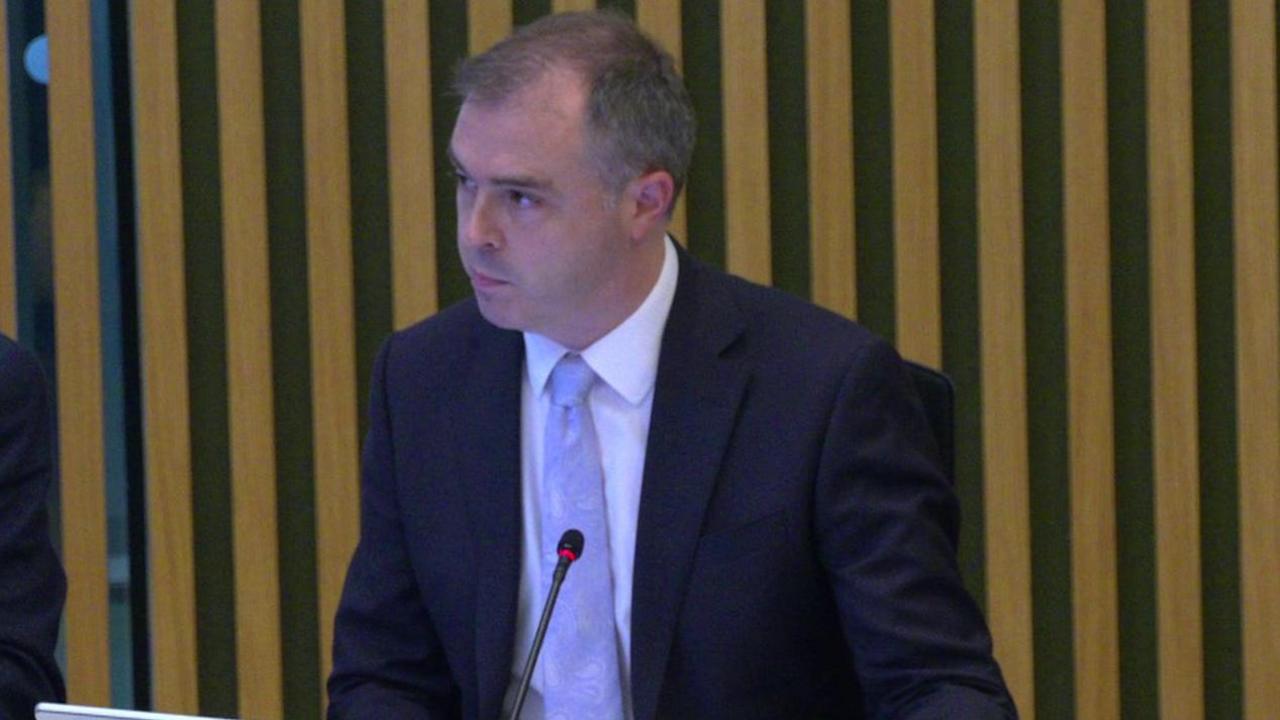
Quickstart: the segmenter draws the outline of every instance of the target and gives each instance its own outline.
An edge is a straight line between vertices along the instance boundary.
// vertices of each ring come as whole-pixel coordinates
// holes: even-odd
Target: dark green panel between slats
[[[978,274],[973,19],[969,3],[942,2],[935,4],[935,21],[939,173],[939,209],[943,370],[951,376],[956,389],[956,488],[961,508],[959,558],[966,585],[981,605],[986,605],[985,540],[983,477]]]
[[[1232,178],[1230,24],[1228,3],[1192,3],[1193,129],[1196,245],[1195,249],[1198,365],[1203,647],[1204,657],[1205,716],[1211,718],[1243,718],[1242,622],[1240,605],[1239,514],[1235,366]]]
[[[136,708],[149,703],[152,691],[151,649],[147,631],[149,624],[149,579],[146,553],[148,529],[146,521],[146,482],[136,482],[145,469],[145,430],[142,395],[140,290],[137,236],[136,174],[133,150],[133,111],[130,98],[131,54],[128,7],[117,3],[107,7],[112,62],[110,87],[113,120],[112,141],[115,146],[115,174],[116,208],[114,213],[119,235],[117,263],[119,306],[116,322],[120,325],[120,380],[123,390],[120,436],[123,445],[124,493],[128,522],[124,529],[129,566],[128,629],[132,682],[122,697],[112,697],[116,706]]]
[[[392,295],[387,140],[386,88],[382,4],[346,0],[346,21],[349,141],[349,162],[351,177],[352,239],[355,321],[359,431],[362,438],[367,428],[366,400],[375,357],[382,342],[392,329]]]
[[[1124,720],[1153,720],[1158,717],[1155,553],[1153,493],[1150,295],[1148,235],[1148,185],[1146,137],[1145,32],[1143,8],[1139,3],[1108,3],[1107,8],[1107,102],[1110,187],[1111,263],[1116,474],[1121,710]]]
[[[893,214],[892,113],[890,72],[889,4],[881,1],[854,3],[852,7],[852,35],[855,202],[857,301],[858,320],[891,342],[895,337]]]
[[[1032,604],[1036,718],[1050,719],[1075,717],[1071,563],[1070,558],[1070,502],[1068,466],[1063,204],[1062,116],[1059,25],[1057,4],[1048,0],[1023,0],[1020,6],[1020,64],[1021,68],[1024,225],[1025,326],[1027,354],[1028,419],[1032,564]]]
[[[271,322],[277,487],[277,511],[280,575],[284,717],[320,717],[320,649],[315,548],[315,518],[310,349],[303,127],[298,6],[296,0],[264,3],[261,16],[262,34],[270,277]]]
[[[686,2],[681,5],[684,76],[694,105],[698,124],[695,148],[686,191],[688,246],[694,255],[714,266],[723,268],[726,262],[723,116],[722,103],[720,21],[719,8],[715,2]]]
[[[181,120],[183,200],[191,436],[195,545],[193,549],[196,590],[197,656],[199,667],[199,706],[201,714],[230,717],[237,715],[234,581],[227,394],[220,179],[213,2],[206,0],[178,3],[177,7],[179,91]]]
[[[513,24],[518,27],[528,24],[552,12],[552,0],[514,0],[512,4]]]
[[[810,294],[810,243],[808,189],[807,125],[805,32],[804,5],[787,0],[769,0],[766,6],[769,157],[770,172],[769,183],[773,285],[807,299]]]
[[[465,2],[431,2],[429,6],[430,18],[430,74],[432,86],[432,131],[436,166],[435,189],[438,290],[440,307],[444,308],[471,295],[471,290],[456,249],[455,177],[447,153],[459,103],[452,90],[453,73],[459,61],[467,56],[467,42],[468,28]]]
[[[621,12],[632,18],[636,17],[636,0],[598,0],[597,7],[604,9],[613,9]]]

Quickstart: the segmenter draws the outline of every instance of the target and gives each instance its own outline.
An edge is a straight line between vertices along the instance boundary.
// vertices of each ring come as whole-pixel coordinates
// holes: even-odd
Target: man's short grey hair
[[[586,116],[588,153],[603,181],[617,193],[631,180],[646,172],[662,170],[673,176],[675,188],[672,204],[685,183],[695,138],[696,123],[691,101],[671,55],[646,35],[626,16],[613,10],[553,14],[525,26],[485,52],[461,62],[455,74],[455,90],[463,101],[496,106],[536,81],[552,68],[567,68],[582,78],[588,90]]]

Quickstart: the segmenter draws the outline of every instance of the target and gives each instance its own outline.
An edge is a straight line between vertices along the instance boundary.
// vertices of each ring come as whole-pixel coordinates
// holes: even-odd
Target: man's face
[[[458,249],[484,317],[498,327],[540,333],[576,349],[596,340],[634,308],[619,308],[629,303],[637,273],[644,271],[630,257],[631,242],[625,202],[603,183],[587,156],[584,127],[585,92],[575,75],[553,70],[515,96],[497,104],[463,103],[449,147],[457,176]]]

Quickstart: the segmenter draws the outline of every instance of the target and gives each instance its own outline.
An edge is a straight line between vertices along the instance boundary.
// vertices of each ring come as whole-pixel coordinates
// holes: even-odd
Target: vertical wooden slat
[[[278,717],[283,716],[278,541],[273,408],[271,325],[259,3],[255,0],[226,0],[215,4],[224,275],[225,295],[233,541],[234,550],[238,707],[243,716]]]
[[[902,355],[937,368],[942,363],[941,318],[941,295],[938,228],[939,206],[933,0],[900,0],[890,4],[892,105],[893,109],[893,153],[896,340]]]
[[[395,328],[402,328],[436,311],[438,307],[436,254],[434,169],[431,125],[429,16],[427,0],[388,0],[384,10],[385,58],[387,85],[387,119],[389,194],[392,255],[393,309]]]
[[[849,318],[856,314],[856,255],[855,250],[851,41],[849,4],[808,0],[805,5],[809,190],[811,233],[810,270],[812,301]]]
[[[170,712],[197,713],[198,697],[190,429],[183,232],[183,205],[177,67],[176,9],[173,0],[133,0],[130,10],[134,105],[138,248],[147,510],[149,596],[153,706]]]
[[[474,55],[487,49],[505,37],[511,32],[513,24],[513,14],[511,0],[468,0],[468,33],[470,53]]]
[[[1029,507],[1025,327],[1023,284],[1023,241],[1018,6],[1009,0],[975,3],[976,100],[981,352],[982,378],[984,491],[989,617],[997,654],[1015,700],[1025,718],[1034,714]]]
[[[309,284],[317,544],[317,562],[322,684],[331,666],[332,625],[348,561],[358,536],[358,455],[352,251],[343,4],[320,0],[303,0],[300,6]]]
[[[1197,359],[1195,324],[1194,220],[1189,3],[1181,1],[1151,1],[1146,6],[1150,218],[1153,423],[1157,557],[1157,613],[1160,713],[1163,718],[1201,718],[1203,710],[1198,453]]]
[[[0,108],[0,332],[12,338],[17,336],[14,212],[13,201],[13,182],[11,144],[10,104],[6,101]],[[0,46],[8,57],[7,5],[0,2]],[[7,61],[0,64],[0,98],[10,98],[9,87],[10,81]]]
[[[558,13],[572,11],[583,11],[595,9],[596,5],[595,0],[553,0],[552,5],[553,12]]]
[[[1110,257],[1106,93],[1105,6],[1103,0],[1069,0],[1061,6],[1063,135],[1065,268],[1071,520],[1072,601],[1074,626],[1076,712],[1080,717],[1115,718],[1120,716],[1115,505],[1115,477],[1112,390]]]
[[[636,0],[636,21],[640,28],[652,37],[673,56],[678,66],[682,61],[682,45],[681,0]]]
[[[1235,0],[1231,7],[1232,93],[1237,363],[1237,388],[1239,447],[1244,701],[1245,717],[1256,720],[1272,716],[1280,706],[1280,572],[1280,398],[1280,228],[1277,223],[1276,12],[1274,3],[1266,0]]]
[[[724,170],[725,186],[726,264],[729,272],[765,285],[771,284],[770,214],[768,142],[765,8],[763,0],[721,0],[721,30],[722,68],[731,69],[723,74],[723,116],[725,144]]]
[[[58,440],[62,495],[63,558],[69,579],[66,619],[68,695],[75,703],[110,704],[107,554],[99,280],[90,4],[51,1],[45,7],[50,50],[49,121],[55,309],[56,316]]]
[[[636,0],[636,23],[672,55],[678,68],[682,66],[682,51],[681,0]],[[687,245],[687,225],[686,204],[684,198],[687,193],[682,194],[674,209],[669,227],[670,232],[682,245]]]

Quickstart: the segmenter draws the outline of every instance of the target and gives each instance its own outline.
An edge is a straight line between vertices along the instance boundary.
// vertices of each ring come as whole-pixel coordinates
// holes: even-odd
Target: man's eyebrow
[[[553,188],[553,184],[548,180],[526,175],[513,175],[511,176],[497,176],[489,179],[491,183],[498,186],[540,190],[549,190]],[[464,165],[457,157],[450,147],[446,152],[449,160],[457,172],[463,175],[469,175]]]

